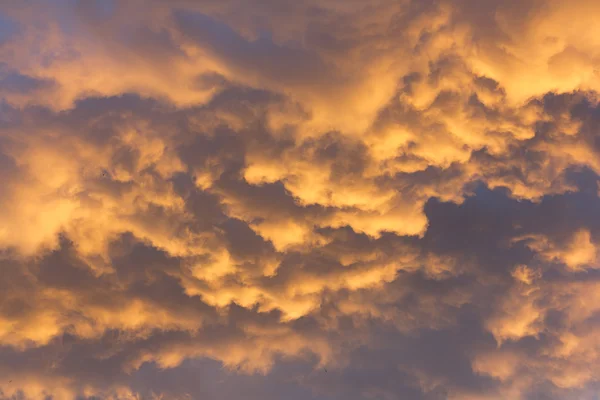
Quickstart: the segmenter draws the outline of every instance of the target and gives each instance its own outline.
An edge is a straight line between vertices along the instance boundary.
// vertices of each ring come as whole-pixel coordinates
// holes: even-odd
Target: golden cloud
[[[599,217],[598,186],[599,60],[598,3],[590,1],[472,1],[272,1],[58,2],[37,1],[34,5],[8,3],[0,5],[0,369],[0,399],[151,398],[239,398],[232,391],[265,390],[255,398],[420,398],[474,399],[583,398],[597,389],[599,358],[597,288]],[[203,371],[234,383],[200,388],[192,364],[214,362]],[[283,370],[290,378],[283,383],[276,379]]]

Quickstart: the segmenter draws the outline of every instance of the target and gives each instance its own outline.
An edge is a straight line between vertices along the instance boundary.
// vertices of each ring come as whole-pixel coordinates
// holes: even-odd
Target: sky
[[[0,400],[85,400],[596,400],[600,392],[600,2],[591,0],[185,0],[28,0],[0,2]]]

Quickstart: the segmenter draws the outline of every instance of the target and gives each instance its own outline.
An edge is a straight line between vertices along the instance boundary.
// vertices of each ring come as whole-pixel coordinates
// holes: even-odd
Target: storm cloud
[[[353,399],[462,400],[597,399],[600,378],[600,130],[600,3],[594,1],[356,0],[40,1],[0,3],[0,399]]]

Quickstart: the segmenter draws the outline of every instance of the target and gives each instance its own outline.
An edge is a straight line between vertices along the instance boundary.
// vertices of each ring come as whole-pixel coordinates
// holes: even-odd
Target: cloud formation
[[[187,1],[45,1],[1,3],[0,9],[0,399],[451,399],[594,399],[599,389],[600,343],[598,338],[600,221],[598,141],[600,75],[599,3],[588,0],[570,1],[383,0]]]

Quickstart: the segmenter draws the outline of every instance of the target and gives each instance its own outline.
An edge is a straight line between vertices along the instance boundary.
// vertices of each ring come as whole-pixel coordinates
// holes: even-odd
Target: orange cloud
[[[424,398],[472,399],[583,398],[598,387],[597,305],[598,175],[598,62],[600,55],[596,1],[437,1],[300,1],[140,2],[133,1],[8,3],[0,5],[0,361],[0,398],[237,398],[241,392],[257,398]],[[184,376],[193,361],[215,361],[204,372],[235,383],[213,387]],[[182,377],[168,384],[170,373]]]

